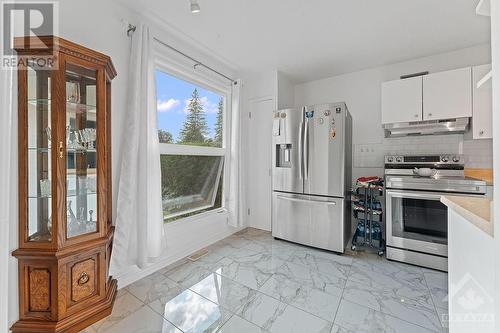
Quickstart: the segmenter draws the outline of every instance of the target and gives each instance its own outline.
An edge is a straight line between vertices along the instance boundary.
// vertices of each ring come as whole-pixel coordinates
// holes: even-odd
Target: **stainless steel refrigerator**
[[[334,103],[302,107],[304,108],[279,110],[273,113],[273,178],[272,233],[274,237],[318,248],[339,252],[343,253],[351,232],[350,194],[352,182],[352,119],[345,103]]]

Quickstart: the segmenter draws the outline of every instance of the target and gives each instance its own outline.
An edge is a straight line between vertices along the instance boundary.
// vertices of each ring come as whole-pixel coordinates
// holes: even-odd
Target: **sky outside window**
[[[217,118],[218,106],[222,96],[221,96],[201,87],[157,70],[156,72],[157,96],[158,126],[159,130],[167,131],[172,134],[174,143],[178,142],[180,138],[180,133],[186,120],[188,113],[188,106],[194,90],[197,89],[201,105],[202,105],[208,129],[208,138],[214,138]]]

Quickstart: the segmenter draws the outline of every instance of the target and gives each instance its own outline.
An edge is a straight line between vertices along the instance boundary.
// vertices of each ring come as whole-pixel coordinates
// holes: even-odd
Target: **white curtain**
[[[241,170],[240,160],[241,156],[240,119],[241,104],[240,100],[241,86],[241,79],[232,84],[231,105],[231,120],[230,143],[229,158],[230,164],[229,187],[228,213],[229,212],[228,224],[235,227],[241,226],[243,217],[242,205]]]
[[[17,182],[18,178],[17,171],[18,167],[17,158],[18,151],[17,146],[17,108],[16,104],[17,88],[15,77],[15,68],[0,70],[0,139],[1,145],[0,150],[3,157],[0,168],[0,207],[0,296],[0,331],[9,332],[9,320],[16,318],[18,305],[17,292],[17,260],[10,255],[11,251],[17,248],[18,202]]]
[[[165,238],[163,224],[159,143],[157,131],[156,89],[155,84],[155,66],[153,46],[153,38],[149,28],[142,24],[133,35],[130,62],[128,101],[126,113],[127,124],[123,134],[122,147],[123,152],[118,191],[116,225],[111,263],[111,274],[119,275],[125,268],[131,265],[136,265],[141,268],[161,255],[165,247]]]

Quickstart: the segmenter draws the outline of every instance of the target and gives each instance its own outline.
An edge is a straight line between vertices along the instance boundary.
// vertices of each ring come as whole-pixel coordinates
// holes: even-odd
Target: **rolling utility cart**
[[[356,230],[352,239],[352,244],[351,248],[354,252],[358,247],[368,247],[378,249],[378,255],[381,256],[385,253],[385,242],[381,225],[383,220],[383,211],[380,198],[384,192],[383,179],[378,177],[362,177],[357,180],[355,188],[352,195],[352,201],[354,217],[358,220]]]

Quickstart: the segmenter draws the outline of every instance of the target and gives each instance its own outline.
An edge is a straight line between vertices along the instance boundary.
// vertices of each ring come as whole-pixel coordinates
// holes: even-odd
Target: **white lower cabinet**
[[[494,239],[467,220],[452,209],[448,209],[448,290],[449,312],[449,333],[468,333],[472,332],[491,333],[495,332],[494,324],[491,320],[495,310],[494,305],[494,274],[495,266]]]
[[[490,78],[479,87],[477,85],[491,70],[491,64],[476,66],[472,68],[473,88],[473,108],[472,127],[473,139],[492,139],[492,82]]]

